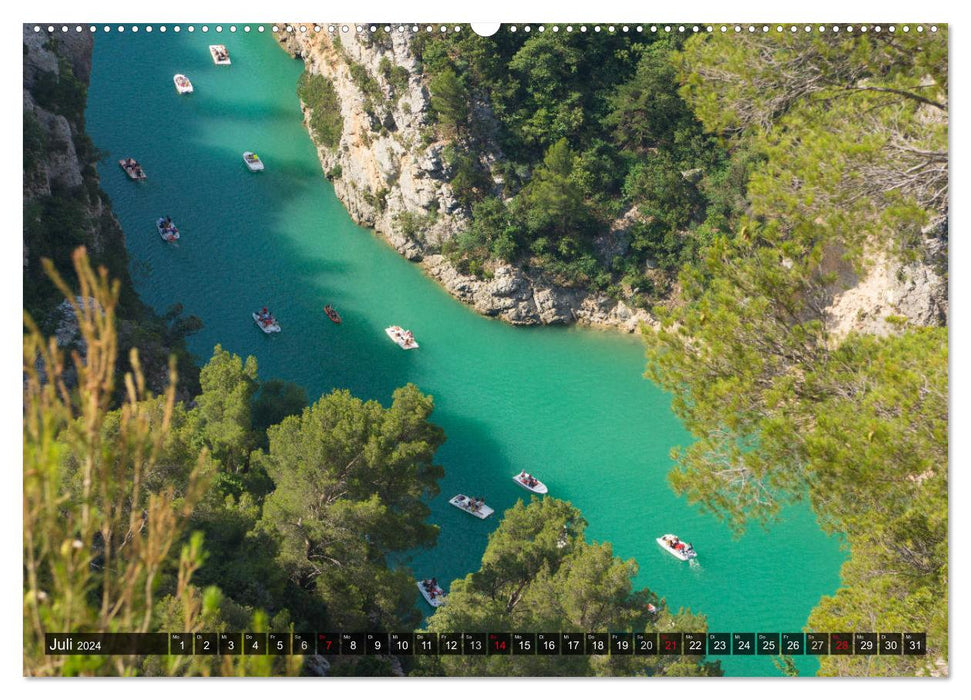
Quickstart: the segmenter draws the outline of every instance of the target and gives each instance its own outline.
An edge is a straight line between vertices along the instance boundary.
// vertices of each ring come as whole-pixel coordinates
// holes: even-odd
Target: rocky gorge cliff
[[[411,48],[409,31],[355,32],[297,31],[298,24],[290,23],[291,31],[277,33],[280,43],[292,56],[302,59],[309,74],[323,76],[335,87],[343,129],[333,148],[315,140],[320,161],[346,209],[358,224],[372,228],[405,257],[419,264],[450,293],[479,312],[518,325],[577,323],[636,331],[642,323],[657,325],[650,313],[597,292],[555,284],[542,273],[506,264],[497,266],[486,279],[460,272],[441,252],[442,244],[462,232],[469,224],[469,214],[456,198],[449,183],[454,175],[445,155],[449,142],[438,138],[433,127],[427,81]],[[917,255],[905,262],[876,250],[862,273],[834,260],[833,269],[838,277],[822,319],[836,340],[852,331],[881,334],[893,332],[896,319],[905,318],[911,325],[947,325],[947,215],[925,228]],[[632,209],[597,240],[597,247],[608,259],[625,251],[625,227],[637,219]],[[482,162],[488,164],[503,158],[496,144],[487,142],[476,144]],[[477,103],[470,105],[480,123],[490,122],[489,105]],[[310,110],[305,107],[305,121],[310,125]]]
[[[409,32],[360,34],[352,32],[280,32],[276,37],[291,55],[304,61],[307,72],[327,78],[336,90],[343,126],[335,148],[315,141],[323,170],[332,181],[337,195],[356,224],[372,228],[402,255],[418,264],[454,296],[481,313],[518,325],[565,324],[577,323],[636,331],[642,323],[654,324],[650,314],[601,293],[555,285],[541,273],[529,272],[512,265],[499,265],[487,279],[462,273],[441,253],[442,243],[456,236],[469,225],[468,214],[456,198],[449,183],[453,175],[444,155],[448,142],[436,138],[431,127],[429,93],[418,63],[409,46]],[[482,159],[486,162],[502,157],[496,146],[485,145]],[[475,104],[474,110],[488,111],[487,105]],[[305,105],[305,114],[309,129],[310,114]]]
[[[23,294],[24,308],[45,333],[55,336],[61,348],[84,350],[72,307],[49,280],[40,260],[47,258],[70,287],[76,285],[71,253],[79,246],[86,246],[92,266],[105,266],[111,279],[120,281],[120,298],[116,313],[119,371],[130,370],[128,351],[137,346],[148,386],[158,394],[168,383],[168,359],[173,353],[178,359],[180,397],[196,394],[199,372],[185,347],[184,337],[202,325],[195,317],[180,318],[182,308],[175,308],[162,320],[139,299],[131,280],[124,233],[101,187],[96,165],[101,155],[85,131],[84,119],[95,38],[88,32],[50,33],[23,26]],[[79,296],[78,303],[88,303]]]
[[[75,242],[86,244],[94,256],[101,256],[109,248],[125,248],[120,228],[104,202],[93,166],[94,149],[83,128],[83,115],[86,99],[86,87],[90,76],[93,37],[88,33],[47,34],[25,26],[23,30],[23,72],[24,160],[23,193],[25,212],[23,262],[26,278],[36,272],[35,247],[47,247],[50,231],[42,231],[43,205],[54,200],[71,201]],[[127,277],[127,266],[112,266],[112,274]]]
[[[874,252],[865,271],[861,274],[853,271],[847,263],[838,263],[831,266],[838,274],[839,286],[833,295],[831,304],[825,309],[824,321],[834,339],[840,339],[853,331],[878,335],[887,335],[896,331],[900,320],[914,326],[947,326],[949,310],[948,289],[948,220],[945,213],[922,229],[919,242],[914,259],[902,261],[880,250]]]

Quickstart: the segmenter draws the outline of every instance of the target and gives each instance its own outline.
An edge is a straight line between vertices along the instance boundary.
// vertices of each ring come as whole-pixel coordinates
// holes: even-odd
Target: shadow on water
[[[429,520],[440,526],[437,548],[430,550],[416,550],[407,553],[397,560],[408,564],[418,576],[436,576],[442,582],[449,582],[479,568],[489,534],[498,526],[503,512],[514,505],[517,499],[528,500],[529,494],[514,484],[511,477],[519,471],[503,453],[501,444],[495,440],[488,426],[479,420],[436,408],[431,420],[445,430],[447,441],[436,454],[436,463],[446,464],[446,472],[440,482],[440,493],[428,502],[431,513]],[[459,493],[482,498],[497,512],[485,520],[479,520],[449,504],[448,500]],[[443,558],[439,547],[447,543],[448,556]]]
[[[99,148],[108,153],[99,170],[125,230],[134,267],[152,272],[139,275],[142,295],[160,312],[179,300],[206,325],[190,342],[190,348],[204,363],[216,342],[238,354],[255,354],[264,377],[279,376],[304,385],[312,397],[343,386],[362,396],[389,397],[392,389],[410,381],[408,362],[373,324],[361,324],[358,314],[367,310],[367,300],[355,293],[356,282],[371,275],[351,239],[370,235],[351,223],[321,173],[314,148],[304,130],[295,91],[302,64],[287,59],[271,39],[241,42],[239,37],[141,34],[98,34],[88,112],[89,129]],[[277,315],[284,330],[278,337],[264,337],[250,320],[250,312],[266,305]],[[184,235],[176,246],[162,243],[153,229],[155,216],[171,215]],[[150,178],[144,183],[129,183],[116,162],[127,154],[139,158]],[[209,41],[226,43],[235,62],[231,67],[213,66],[207,48]],[[268,170],[251,174],[242,163],[242,150],[262,152]],[[170,83],[174,72],[185,72],[193,81],[197,93],[180,97]],[[336,328],[321,311],[325,303],[335,304],[345,321]],[[380,368],[363,379],[356,362],[373,355]],[[269,70],[273,84],[288,84],[288,90],[263,90]],[[233,316],[241,320],[228,334]]]

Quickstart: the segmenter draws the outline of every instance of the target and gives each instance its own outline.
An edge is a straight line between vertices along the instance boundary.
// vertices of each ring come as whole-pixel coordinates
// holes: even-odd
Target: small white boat
[[[533,476],[523,471],[521,473],[512,477],[515,482],[527,490],[533,493],[542,495],[548,493],[548,489],[546,485]]]
[[[193,92],[193,87],[191,82],[184,74],[176,74],[173,78],[176,89],[179,94],[187,94]]]
[[[257,154],[248,151],[243,153],[243,158],[244,162],[250,171],[256,172],[264,170],[264,164]]]
[[[141,165],[131,157],[119,160],[119,164],[129,178],[132,180],[138,181],[145,180],[147,177]]]
[[[180,239],[180,232],[170,218],[166,217],[161,217],[156,221],[157,230],[161,238],[167,242],[171,242]]]
[[[670,534],[666,534],[661,537],[656,538],[657,543],[666,551],[673,556],[683,561],[687,561],[698,556],[690,543],[682,542],[676,535]]]
[[[264,317],[260,313],[254,312],[252,315],[254,321],[260,328],[266,334],[281,332],[281,328],[272,315],[267,313]]]
[[[468,497],[463,494],[460,494],[450,499],[449,503],[458,508],[480,519],[485,519],[494,513],[494,509],[487,506],[483,501]]]
[[[439,607],[445,603],[445,591],[430,580],[418,580],[416,583],[422,596],[428,604],[435,608]]]
[[[391,326],[385,329],[386,334],[400,347],[405,350],[416,349],[420,346],[415,340],[412,332],[401,328],[400,326]]]
[[[227,50],[224,45],[209,45],[209,50],[215,64],[218,65],[230,65],[231,61]]]

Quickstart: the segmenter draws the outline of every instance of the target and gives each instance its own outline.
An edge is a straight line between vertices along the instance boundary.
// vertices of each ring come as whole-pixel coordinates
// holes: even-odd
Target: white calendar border
[[[555,2],[527,3],[520,0],[487,0],[475,6],[442,0],[427,0],[411,5],[400,0],[371,0],[344,4],[285,0],[269,5],[249,1],[202,6],[197,0],[168,0],[158,8],[145,3],[99,2],[85,6],[75,0],[49,0],[3,8],[3,68],[7,86],[20,83],[22,67],[19,24],[34,22],[148,22],[240,20],[355,22],[365,15],[388,22],[613,22],[681,22],[685,21],[855,23],[954,23],[960,40],[950,42],[952,75],[963,79],[962,68],[968,64],[967,23],[955,3],[890,0],[883,2],[850,3],[845,0],[819,0],[798,4],[764,0],[735,4],[705,0],[688,3],[606,2],[599,0],[583,5]],[[968,696],[968,658],[961,634],[967,631],[967,603],[952,594],[950,602],[950,680],[937,681],[857,679],[842,681],[774,679],[652,679],[648,680],[456,679],[344,679],[263,679],[196,681],[154,679],[23,680],[22,675],[22,592],[21,547],[13,533],[22,533],[21,500],[16,488],[14,448],[10,447],[6,488],[0,517],[7,526],[0,591],[3,613],[0,640],[0,666],[4,678],[16,681],[12,692],[38,699],[137,694],[147,700],[185,694],[192,698],[208,683],[208,692],[227,692],[220,684],[231,683],[234,698],[261,698],[286,688],[291,693],[326,696],[364,692],[393,693],[396,700],[433,694],[501,693],[505,697],[534,697],[551,689],[565,697],[586,697],[592,694],[617,693],[619,697],[671,694],[681,698],[717,694],[770,698],[783,691],[788,698],[813,698],[836,691],[875,693],[892,698],[929,695]],[[951,275],[951,357],[960,358],[951,366],[952,425],[971,425],[968,408],[968,373],[960,361],[968,357],[967,287],[961,275]],[[0,343],[0,378],[5,446],[20,445],[21,404],[20,339],[11,328]],[[969,466],[967,431],[951,430],[951,504],[965,502],[967,477],[960,472]],[[3,173],[5,211],[21,212],[19,178],[9,172]],[[951,536],[966,552],[967,508],[951,507]],[[953,271],[968,264],[967,245],[960,234],[950,237],[950,260]],[[20,135],[21,117],[13,112],[16,95],[8,95],[3,114],[3,133]],[[951,590],[968,580],[966,557],[951,557]],[[19,255],[4,255],[3,280],[18,280],[22,274]],[[962,85],[949,97],[955,115],[966,114],[968,86]],[[962,131],[956,139],[952,125],[952,162],[966,163],[968,154]],[[953,197],[950,226],[963,215],[962,197]],[[952,169],[950,188],[959,190],[966,167]]]

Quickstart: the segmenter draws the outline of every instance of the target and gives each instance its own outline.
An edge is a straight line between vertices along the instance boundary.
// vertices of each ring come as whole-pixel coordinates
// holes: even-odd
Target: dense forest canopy
[[[468,32],[438,37],[416,35],[411,43],[428,78],[435,121],[452,142],[453,188],[473,214],[470,228],[443,249],[460,269],[485,275],[497,261],[513,262],[548,272],[561,284],[599,289],[646,307],[667,293],[676,270],[716,233],[727,233],[743,202],[745,179],[753,158],[745,149],[730,154],[705,129],[680,94],[671,55],[685,40],[676,35],[588,34],[552,31],[523,38],[504,31],[488,39]],[[502,157],[487,167],[481,157],[495,149]],[[477,105],[487,104],[492,118],[483,117]]]

